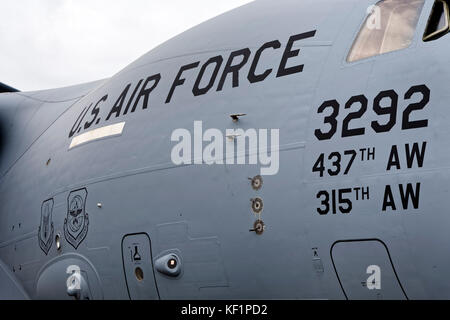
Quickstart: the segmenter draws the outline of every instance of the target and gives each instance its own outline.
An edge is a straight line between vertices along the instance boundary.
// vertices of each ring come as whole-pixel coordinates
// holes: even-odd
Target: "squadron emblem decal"
[[[85,210],[85,206],[87,195],[87,190],[85,188],[73,191],[69,194],[68,201],[68,207],[67,216],[64,222],[64,232],[66,240],[76,249],[84,239],[87,235],[89,222],[88,215]]]
[[[48,200],[44,201],[41,207],[41,219],[39,229],[38,231],[39,245],[43,252],[47,255],[52,245],[53,241],[54,227],[52,219],[52,214],[54,202],[53,198]]]

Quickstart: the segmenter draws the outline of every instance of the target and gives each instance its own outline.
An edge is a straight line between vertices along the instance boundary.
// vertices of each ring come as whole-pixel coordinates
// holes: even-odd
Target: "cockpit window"
[[[347,58],[347,62],[351,62],[374,56],[410,47],[425,0],[382,0],[375,5],[368,8],[368,16],[355,40]]]
[[[450,28],[449,24],[450,12],[449,7],[447,1],[440,0],[436,0],[434,3],[431,14],[428,21],[423,38],[423,41],[429,41],[434,40],[448,33]]]

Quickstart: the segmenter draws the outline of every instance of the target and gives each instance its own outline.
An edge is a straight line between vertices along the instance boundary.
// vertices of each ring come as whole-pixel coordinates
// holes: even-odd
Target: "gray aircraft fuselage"
[[[450,216],[447,211],[450,198],[450,115],[448,103],[450,99],[450,35],[428,43],[421,40],[434,1],[425,1],[410,47],[350,63],[345,60],[374,0],[278,1],[259,0],[206,22],[157,47],[109,79],[61,89],[0,94],[0,298],[75,299],[450,299],[450,282],[446,276],[450,267]],[[171,134],[179,128],[194,132],[194,122],[202,120],[203,132],[209,129],[279,129],[279,172],[259,179],[262,164],[174,164],[171,157],[175,144]],[[378,267],[380,288],[369,288],[368,279]],[[235,144],[236,139],[227,137],[223,144]],[[262,220],[265,228],[253,225]],[[229,116],[239,114],[237,122]]]

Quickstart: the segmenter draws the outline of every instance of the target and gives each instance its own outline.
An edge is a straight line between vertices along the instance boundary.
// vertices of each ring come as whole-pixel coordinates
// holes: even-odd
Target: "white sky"
[[[229,10],[247,3],[252,0],[22,0],[18,1],[1,0],[0,19],[0,81],[24,91],[52,88],[92,81],[112,76],[133,61],[159,44],[195,25]]]

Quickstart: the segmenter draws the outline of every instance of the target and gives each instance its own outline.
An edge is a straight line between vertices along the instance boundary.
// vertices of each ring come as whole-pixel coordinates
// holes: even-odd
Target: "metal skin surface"
[[[0,93],[0,276],[8,285],[0,284],[0,298],[16,298],[19,291],[33,299],[149,299],[449,299],[450,239],[448,211],[450,164],[449,62],[450,36],[423,43],[422,36],[434,1],[426,0],[410,47],[350,63],[345,60],[373,0],[279,1],[259,0],[215,18],[189,30],[147,53],[111,78],[85,85],[28,93]],[[194,121],[202,120],[204,129],[253,128],[280,129],[280,162],[278,174],[263,176],[263,184],[254,189],[251,179],[260,174],[260,165],[173,165],[171,133],[181,127],[192,131]],[[376,133],[370,126],[375,121],[384,126],[390,117],[373,111],[374,98],[385,90],[394,90],[398,96],[396,124],[388,131]],[[192,91],[202,66],[211,58],[220,56],[223,61],[210,91],[196,96]],[[427,106],[410,114],[410,121],[428,120],[427,125],[403,131],[404,113],[410,103],[421,101],[420,93],[405,97],[410,87],[425,85],[431,93]],[[323,198],[317,193],[326,190],[329,195],[349,188],[353,203],[351,213],[338,212],[346,205],[336,200],[336,213],[318,214]],[[351,97],[364,94],[368,101],[368,111],[351,121],[348,128],[365,128],[364,134],[343,137],[341,133],[345,117],[359,108],[358,104],[343,108]],[[337,131],[330,139],[318,140],[315,131],[329,131],[324,119],[331,111],[318,112],[319,105],[334,99],[340,104]],[[122,133],[69,148],[73,138],[89,131],[124,122]],[[218,91],[219,81],[231,53],[246,48],[251,52],[247,62],[240,68],[235,86],[231,72]],[[303,65],[303,71],[277,77],[290,37],[315,31],[313,35],[294,42],[290,50],[301,50],[287,59],[285,68]],[[280,47],[263,50],[255,73],[272,70],[263,81],[252,82],[247,78],[256,52],[264,44],[278,39]],[[145,103],[144,95],[133,111],[123,112],[138,82],[159,74],[147,82],[147,89],[156,84]],[[342,154],[342,171],[348,163],[343,153],[349,149],[359,152],[349,173],[332,175],[333,152]],[[381,289],[370,291],[361,284],[369,277],[365,268],[373,264],[381,266]],[[67,267],[80,266],[83,290],[68,294],[65,281],[71,274]],[[421,147],[426,141],[426,151],[422,167],[415,160],[408,169],[404,145]],[[408,184],[416,188],[420,182],[420,203],[403,207],[400,194]],[[249,232],[256,221],[251,199],[263,199],[263,233]],[[184,83],[176,86],[168,103],[168,96],[181,67],[198,62],[197,66],[182,72]],[[321,153],[325,155],[324,177],[312,169]],[[396,144],[400,165],[386,169]],[[370,189],[370,199],[354,198],[356,188]],[[129,85],[119,113],[109,113]],[[389,185],[397,210],[385,203]],[[359,150],[377,150],[373,159]],[[204,88],[214,67],[205,70]],[[170,261],[178,272],[163,267]],[[77,120],[89,106],[79,127]],[[230,115],[246,115],[233,122]],[[93,113],[98,102],[98,116]]]

